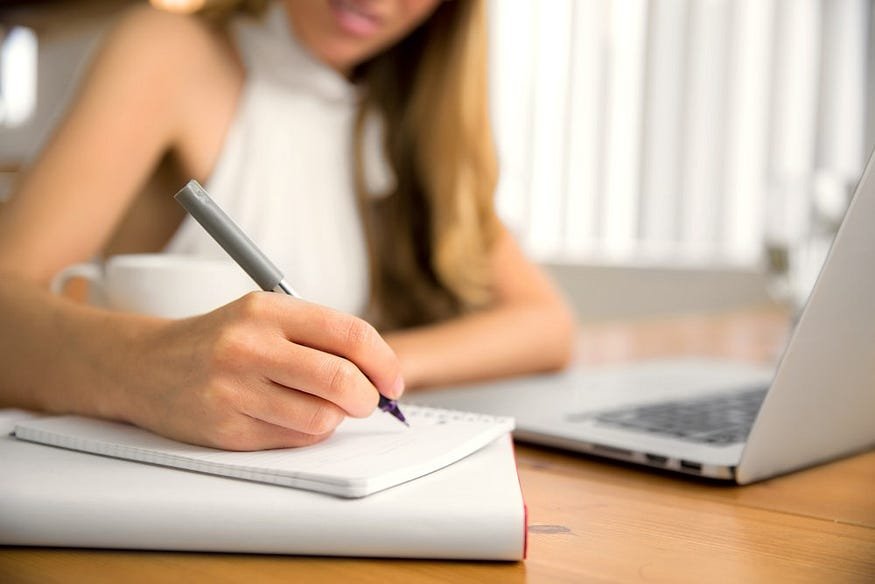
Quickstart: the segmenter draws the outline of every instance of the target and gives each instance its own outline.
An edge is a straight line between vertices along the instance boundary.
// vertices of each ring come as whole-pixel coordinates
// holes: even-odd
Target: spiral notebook
[[[45,417],[22,422],[15,425],[14,434],[18,439],[105,456],[235,478],[321,492],[348,498],[363,497],[428,474],[456,462],[513,430],[513,419],[416,406],[405,405],[404,410],[410,424],[408,428],[380,410],[365,419],[347,418],[333,435],[322,443],[307,447],[249,452],[225,451],[178,442],[128,424],[75,416]]]
[[[516,561],[525,557],[527,527],[525,508],[509,433],[461,460],[413,481],[361,498],[344,498],[323,493],[134,462],[15,439],[10,434],[16,425],[29,425],[36,421],[34,413],[0,409],[0,545],[314,555],[326,556]]]

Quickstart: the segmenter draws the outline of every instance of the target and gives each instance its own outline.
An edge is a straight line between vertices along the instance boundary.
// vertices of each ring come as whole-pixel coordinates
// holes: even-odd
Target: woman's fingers
[[[330,434],[343,420],[348,413],[332,402],[310,394],[288,388],[270,381],[265,381],[253,388],[247,388],[238,410],[251,417],[279,427],[291,429],[304,434],[318,436]]]
[[[227,450],[246,451],[306,446],[320,442],[330,436],[332,431],[319,434],[310,434],[286,427],[274,424],[242,414],[237,414],[234,418],[230,418],[207,439],[202,441],[210,446]]]
[[[393,399],[400,397],[404,389],[400,365],[394,352],[373,327],[362,319],[321,306],[294,299],[288,299],[297,304],[297,310],[291,310],[283,321],[283,332],[290,341],[317,349],[324,352],[343,357],[355,364],[382,394]]]
[[[257,319],[268,319],[279,327],[285,338],[294,343],[344,358],[357,367],[371,382],[381,394],[394,399],[400,397],[404,390],[404,385],[399,361],[390,347],[373,327],[361,319],[329,308],[286,296],[269,293],[249,294],[243,299],[244,309]],[[334,372],[329,366],[325,373]]]
[[[263,355],[263,375],[280,386],[284,386],[279,396],[290,395],[294,390],[322,402],[326,401],[334,403],[340,411],[354,417],[365,417],[372,413],[378,403],[379,395],[376,388],[360,369],[348,359],[309,347],[289,342],[276,345],[268,352]]]

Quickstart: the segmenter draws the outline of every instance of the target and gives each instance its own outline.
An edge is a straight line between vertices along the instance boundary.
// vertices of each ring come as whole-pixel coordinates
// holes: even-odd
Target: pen
[[[202,186],[195,180],[190,180],[174,197],[181,206],[192,216],[259,286],[262,290],[282,293],[301,299],[300,295],[286,282],[282,273],[241,229],[213,200]],[[378,409],[389,413],[402,422],[408,424],[396,401],[387,398],[381,394],[379,398]]]

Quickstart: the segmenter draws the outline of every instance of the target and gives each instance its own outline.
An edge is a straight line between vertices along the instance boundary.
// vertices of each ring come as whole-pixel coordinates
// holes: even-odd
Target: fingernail
[[[394,397],[397,398],[403,394],[405,390],[405,383],[402,375],[400,373],[393,384],[392,388]]]

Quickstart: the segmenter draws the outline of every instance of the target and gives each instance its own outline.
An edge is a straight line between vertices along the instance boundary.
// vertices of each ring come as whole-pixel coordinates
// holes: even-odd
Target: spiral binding
[[[418,417],[433,420],[437,423],[457,422],[461,421],[465,422],[480,423],[500,423],[513,422],[513,418],[493,415],[441,408],[429,405],[416,405],[404,404],[404,408],[405,414],[409,417]]]

